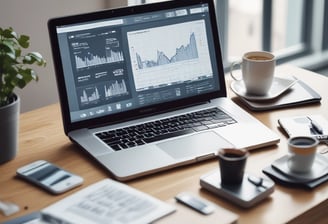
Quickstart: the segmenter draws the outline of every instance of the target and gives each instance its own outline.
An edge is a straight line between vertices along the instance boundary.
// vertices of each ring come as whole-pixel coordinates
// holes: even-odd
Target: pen
[[[309,117],[307,117],[310,121],[310,123],[313,129],[319,134],[323,134],[323,131],[321,127],[317,122],[313,120]]]
[[[320,141],[328,141],[328,135],[316,135],[315,137]]]

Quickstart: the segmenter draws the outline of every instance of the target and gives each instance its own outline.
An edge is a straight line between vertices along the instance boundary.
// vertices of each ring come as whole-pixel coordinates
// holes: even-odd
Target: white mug
[[[315,137],[307,136],[298,136],[296,137],[292,137],[288,139],[288,147],[289,151],[288,166],[291,171],[299,173],[303,173],[311,171],[311,169],[313,165],[315,159],[317,146],[319,142]]]
[[[276,62],[276,58],[272,53],[264,51],[255,51],[251,52],[248,52],[243,55],[242,61],[232,63],[230,71],[230,74],[234,80],[243,80],[247,93],[251,95],[256,95],[260,96],[262,95],[266,95],[270,89],[273,81],[274,73]],[[233,73],[234,67],[237,65],[241,66],[242,74],[242,78],[237,78]]]

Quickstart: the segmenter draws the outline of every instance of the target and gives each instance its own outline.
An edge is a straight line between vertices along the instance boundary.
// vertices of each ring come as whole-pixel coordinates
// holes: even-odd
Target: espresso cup
[[[301,173],[305,173],[311,171],[313,164],[315,159],[317,146],[319,142],[316,138],[308,136],[296,136],[298,137],[293,137],[289,138],[288,143],[289,156],[288,161],[288,165],[289,169],[293,172]]]
[[[247,159],[249,154],[247,150],[242,149],[224,148],[225,149],[220,149],[218,152],[218,157],[220,169],[221,183],[223,185],[239,185],[243,182],[244,172],[245,168]]]
[[[269,91],[271,87],[273,81],[276,62],[276,58],[272,53],[263,51],[255,51],[251,52],[248,52],[244,54],[241,61],[232,63],[230,70],[230,74],[233,79],[237,80],[243,80],[247,93],[251,95],[258,95],[256,96],[266,95]],[[238,64],[241,69],[242,73],[242,77],[238,78],[232,71],[237,67]]]

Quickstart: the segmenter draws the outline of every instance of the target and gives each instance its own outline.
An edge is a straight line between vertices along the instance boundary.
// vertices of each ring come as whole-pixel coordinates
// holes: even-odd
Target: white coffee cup
[[[230,71],[232,78],[238,81],[243,80],[247,93],[251,95],[256,95],[260,96],[262,95],[266,95],[270,89],[273,81],[274,73],[276,62],[276,58],[272,53],[264,51],[251,51],[253,52],[248,52],[243,55],[242,61],[232,63]],[[241,67],[242,74],[242,78],[236,77],[233,73],[234,67],[238,65]]]
[[[288,139],[288,147],[289,151],[288,166],[291,171],[299,173],[305,173],[311,171],[311,169],[313,165],[315,159],[317,146],[319,142],[315,137],[307,136],[298,136],[296,137],[292,137]]]

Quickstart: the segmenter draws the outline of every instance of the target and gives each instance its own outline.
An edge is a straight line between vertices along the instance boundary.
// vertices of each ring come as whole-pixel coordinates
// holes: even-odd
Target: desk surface
[[[75,145],[70,142],[63,132],[59,104],[55,104],[29,112],[21,114],[20,124],[19,151],[15,159],[0,166],[0,199],[16,203],[21,207],[21,211],[14,215],[7,217],[0,214],[0,221],[7,220],[39,210],[84,187],[104,178],[110,177],[108,173],[96,162],[91,159]],[[172,198],[181,191],[188,191],[206,198],[214,203],[239,215],[239,223],[284,223],[288,222],[303,223],[328,223],[328,217],[325,212],[328,208],[328,183],[323,184],[313,190],[309,190],[285,187],[277,184],[274,193],[267,199],[260,204],[250,209],[242,209],[201,189],[199,183],[199,177],[203,174],[217,168],[219,164],[214,160],[207,161],[170,170],[133,180],[125,183],[162,200],[167,200]],[[277,120],[281,117],[309,114],[321,114],[327,117],[328,105],[328,78],[302,69],[284,65],[277,68],[277,73],[293,75],[302,80],[318,91],[322,98],[321,103],[267,112],[249,112],[282,137],[278,145],[252,151],[246,166],[246,170],[254,174],[263,175],[261,170],[276,159],[287,153],[286,137],[278,128]],[[51,195],[15,177],[15,172],[18,167],[39,159],[48,160],[70,171],[81,175],[85,179],[84,186],[58,196]],[[228,96],[239,104],[229,87],[230,80],[227,75],[227,82]]]

